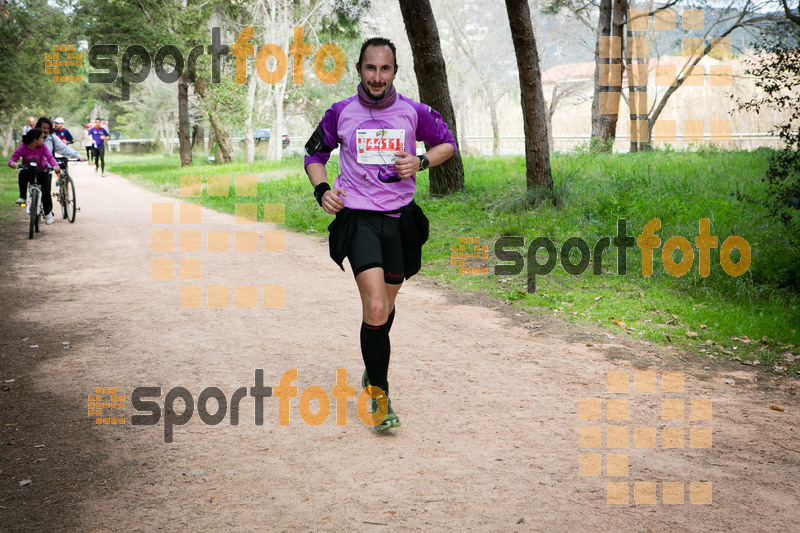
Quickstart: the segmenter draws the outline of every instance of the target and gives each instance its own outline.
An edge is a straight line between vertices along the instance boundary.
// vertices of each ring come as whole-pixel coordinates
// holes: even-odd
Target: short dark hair
[[[35,127],[37,128],[41,128],[43,124],[47,123],[50,127],[51,132],[54,128],[51,120],[47,117],[40,117],[37,122]]]
[[[395,67],[395,71],[397,70],[396,47],[389,39],[381,37],[374,37],[364,41],[361,47],[359,58],[357,65],[360,71],[360,67],[363,57],[364,53],[367,47],[372,46],[388,46],[391,50],[393,54]]]
[[[21,140],[23,144],[28,145],[34,140],[39,138],[43,133],[42,129],[38,127],[34,127],[29,130],[23,135]]]

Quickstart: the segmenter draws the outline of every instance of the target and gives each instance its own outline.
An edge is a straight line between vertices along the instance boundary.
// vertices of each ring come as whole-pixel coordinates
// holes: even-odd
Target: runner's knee
[[[382,325],[386,323],[390,311],[388,303],[385,298],[372,298],[364,308],[365,322],[371,325]]]

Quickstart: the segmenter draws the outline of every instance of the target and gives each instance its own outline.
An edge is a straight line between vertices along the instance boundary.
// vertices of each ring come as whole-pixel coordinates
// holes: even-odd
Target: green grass
[[[12,220],[13,215],[20,209],[15,205],[15,201],[19,196],[19,192],[17,182],[17,172],[4,164],[0,166],[0,221],[6,222]]]
[[[417,200],[431,221],[431,236],[424,250],[423,275],[455,289],[487,293],[537,313],[549,313],[575,321],[591,321],[619,334],[679,345],[682,349],[723,359],[736,354],[767,366],[782,365],[788,374],[799,369],[781,362],[782,354],[800,346],[800,298],[791,282],[797,259],[783,239],[783,226],[765,211],[763,177],[770,151],[728,152],[707,149],[696,152],[660,151],[636,154],[597,154],[586,152],[553,155],[554,190],[546,195],[549,200],[534,208],[525,203],[525,167],[523,157],[464,158],[466,189],[441,199],[430,197],[427,172],[419,175]],[[610,246],[602,254],[602,273],[594,276],[591,264],[581,276],[571,276],[558,263],[550,274],[538,276],[536,294],[527,294],[525,271],[515,276],[494,276],[494,244],[499,236],[524,236],[523,256],[534,237],[549,236],[558,250],[569,237],[582,237],[592,249],[599,238],[617,236],[617,219],[627,219],[627,235],[637,237],[650,219],[659,218],[661,245],[671,236],[683,236],[693,245],[701,217],[711,220],[711,232],[721,243],[732,234],[745,238],[752,249],[751,268],[741,277],[730,277],[720,267],[719,248],[711,249],[711,276],[699,276],[697,248],[691,270],[682,277],[673,277],[663,267],[660,247],[653,252],[654,275],[643,277],[641,249],[627,248],[627,275],[617,275],[616,248]],[[126,156],[115,154],[107,157],[108,169],[154,190],[178,196],[181,174],[199,175],[204,183],[211,174],[254,175],[258,178],[257,198],[238,199],[258,203],[285,203],[287,228],[327,236],[326,228],[331,219],[316,205],[299,156],[290,157],[279,163],[264,161],[213,166],[202,161],[189,169],[180,169],[177,156]],[[488,266],[489,275],[464,275],[451,265],[451,247],[467,237],[478,237],[489,246],[489,259],[467,260],[467,266]],[[232,214],[236,200],[232,179],[229,196],[209,197],[204,191],[201,204]],[[331,181],[337,165],[334,157],[328,166]],[[544,264],[547,255],[540,250],[537,261]],[[574,249],[570,259],[576,263],[580,254]],[[752,342],[733,340],[747,336]],[[679,251],[672,258],[680,262]],[[687,331],[698,334],[688,338]],[[740,259],[735,250],[732,259]]]

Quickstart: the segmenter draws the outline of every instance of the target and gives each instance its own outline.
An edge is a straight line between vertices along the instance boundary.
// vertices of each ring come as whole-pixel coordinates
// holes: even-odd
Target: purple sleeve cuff
[[[304,168],[308,166],[309,164],[314,163],[319,163],[323,165],[326,165],[330,157],[329,153],[317,153],[312,156],[305,156],[304,161]]]

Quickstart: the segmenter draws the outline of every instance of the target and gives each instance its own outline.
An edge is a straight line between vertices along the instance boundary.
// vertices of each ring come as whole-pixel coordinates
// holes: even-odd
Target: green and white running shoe
[[[388,403],[388,411],[383,421],[373,428],[377,431],[383,431],[387,429],[401,426],[402,424],[398,417],[393,410],[392,406],[391,399],[387,397]],[[371,401],[371,413],[375,413],[378,408],[378,402],[373,398]]]

